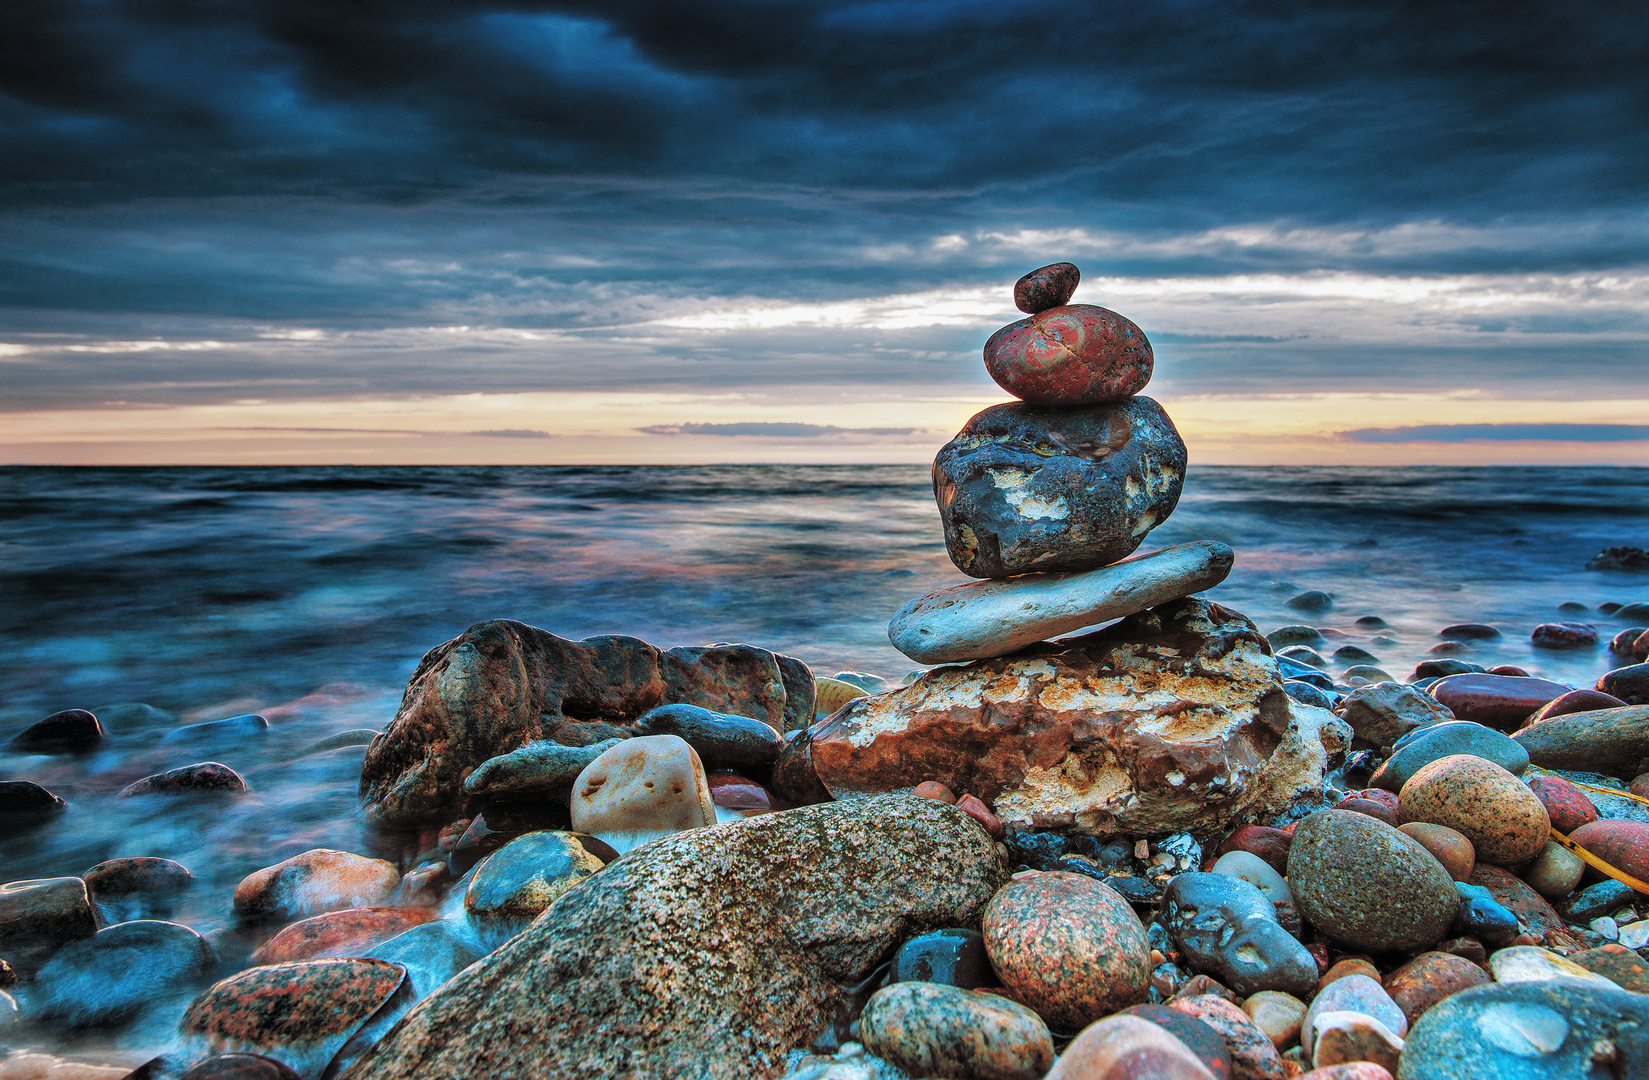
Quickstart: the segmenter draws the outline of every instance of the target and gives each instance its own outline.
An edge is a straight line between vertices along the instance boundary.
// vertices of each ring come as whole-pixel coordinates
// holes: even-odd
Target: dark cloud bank
[[[1623,272],[1648,263],[1649,10],[1637,3],[991,3],[899,2],[498,3],[42,1],[0,7],[0,313],[7,339],[47,350],[0,366],[0,391],[18,408],[115,400],[162,401],[633,385],[773,385],[795,380],[984,382],[969,360],[980,335],[948,328],[849,339],[821,364],[802,333],[773,333],[728,349],[692,341],[642,347],[602,333],[718,297],[816,301],[1007,281],[1062,248],[989,236],[1078,229],[1119,238],[1087,271],[1122,276],[1338,271],[1388,275]],[[453,323],[591,334],[613,360],[598,364],[565,340],[533,355],[481,346],[364,346],[344,354],[263,347],[259,328],[314,327],[331,333]],[[1227,387],[1255,377],[1222,350],[1235,341],[1294,389],[1373,380],[1367,355],[1277,347],[1250,333],[1221,343],[1166,336],[1187,373]],[[1552,358],[1519,346],[1438,356],[1423,349],[1374,361],[1380,378],[1481,385],[1549,374]],[[50,351],[54,341],[220,334],[224,351],[85,355]],[[1609,337],[1562,353],[1564,377],[1609,384],[1642,350]],[[1255,223],[1273,231],[1180,245],[1175,239]],[[1608,331],[1582,318],[1568,330]]]

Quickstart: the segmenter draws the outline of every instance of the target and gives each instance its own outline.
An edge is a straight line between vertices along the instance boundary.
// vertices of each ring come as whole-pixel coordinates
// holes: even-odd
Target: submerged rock
[[[497,620],[477,625],[426,654],[410,680],[395,720],[370,746],[362,766],[360,798],[369,820],[388,827],[443,825],[465,815],[463,783],[469,772],[488,761],[544,739],[578,746],[633,734],[634,721],[652,708],[674,701],[757,719],[783,732],[813,723],[813,676],[799,661],[744,644],[662,650],[632,637],[597,637],[576,643],[518,622]]]
[[[81,753],[94,749],[104,741],[105,733],[96,716],[85,709],[70,709],[54,713],[35,723],[9,741],[6,747],[14,752],[36,754],[61,753]]]
[[[372,907],[331,912],[301,920],[286,926],[253,954],[252,962],[259,965],[294,962],[327,957],[363,957],[369,949],[433,919],[434,913],[428,909]]]
[[[233,909],[241,917],[286,922],[332,911],[380,905],[389,900],[400,880],[400,874],[386,861],[329,849],[314,849],[250,874],[235,887]]]
[[[34,1005],[41,1016],[59,1019],[75,1026],[112,1023],[130,1019],[145,1008],[163,1003],[166,999],[190,995],[216,961],[211,949],[198,932],[177,923],[154,920],[123,922],[100,930],[93,937],[64,946],[41,969],[35,979]]]
[[[861,981],[901,941],[924,929],[975,924],[981,909],[1007,875],[995,845],[964,813],[934,800],[892,796],[796,809],[674,835],[630,854],[563,897],[528,929],[427,998],[357,1064],[350,1080],[468,1075],[669,1075],[689,1061],[696,1076],[741,1079],[779,1071],[788,1050],[804,1045],[849,1003],[847,986]]]
[[[26,973],[69,942],[91,937],[97,931],[97,924],[84,881],[76,876],[15,881],[0,886],[0,957]]]
[[[117,793],[116,798],[127,798],[141,795],[211,793],[240,794],[249,791],[246,782],[235,770],[216,762],[200,762],[146,777],[127,786]]]

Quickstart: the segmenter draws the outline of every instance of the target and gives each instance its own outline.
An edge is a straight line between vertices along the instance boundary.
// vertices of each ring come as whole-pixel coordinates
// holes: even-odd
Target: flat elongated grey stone
[[[521,799],[570,789],[579,774],[606,750],[617,745],[622,740],[610,739],[582,747],[572,747],[549,741],[535,742],[510,753],[488,759],[463,782],[463,790],[469,795],[502,799]]]
[[[917,662],[930,664],[985,659],[1010,654],[1025,646],[1128,615],[1213,587],[1225,579],[1233,565],[1233,552],[1227,545],[1213,541],[1199,541],[1163,549],[1094,570],[1068,574],[1034,574],[964,583],[931,593],[907,604],[894,615],[889,627],[889,638],[898,650]]]

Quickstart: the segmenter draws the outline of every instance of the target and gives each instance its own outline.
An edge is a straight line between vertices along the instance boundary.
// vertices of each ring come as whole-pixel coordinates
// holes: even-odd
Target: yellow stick
[[[1637,892],[1649,895],[1649,884],[1639,880],[1612,866],[1571,840],[1553,827],[1550,833],[1556,842],[1582,859],[1586,863],[1609,877],[1626,884]]]

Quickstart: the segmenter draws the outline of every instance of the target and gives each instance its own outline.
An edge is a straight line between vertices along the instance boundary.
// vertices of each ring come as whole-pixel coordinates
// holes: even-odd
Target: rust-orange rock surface
[[[810,759],[820,781],[837,798],[911,788],[929,779],[982,797],[1006,825],[1134,835],[1220,828],[1245,809],[1286,804],[1302,788],[1320,782],[1327,760],[1350,745],[1350,728],[1327,712],[1290,702],[1266,643],[1246,616],[1194,596],[1164,604],[1095,633],[1029,648],[1018,654],[931,671],[906,688],[852,702],[810,731]]]

